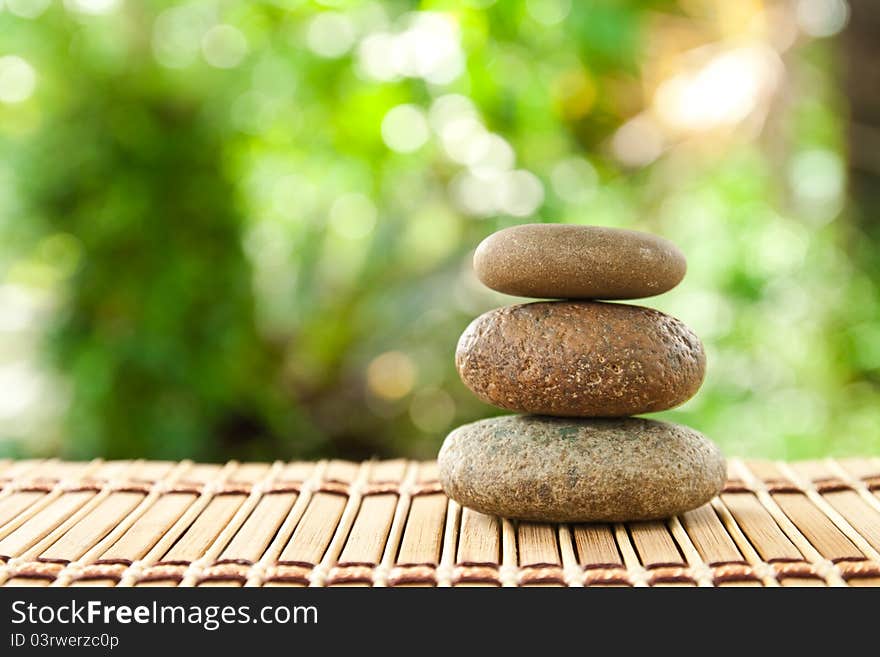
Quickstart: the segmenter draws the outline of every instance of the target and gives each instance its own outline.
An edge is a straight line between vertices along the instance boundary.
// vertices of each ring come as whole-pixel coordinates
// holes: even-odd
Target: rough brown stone
[[[661,411],[679,405],[694,395],[701,385],[705,370],[705,355],[700,340],[680,321],[653,309],[623,304],[582,301],[554,301],[509,306],[488,312],[473,321],[460,337],[456,353],[456,365],[463,381],[482,401],[510,410],[556,416],[581,417],[617,417]]]
[[[721,491],[725,478],[725,462],[718,448],[698,432],[684,426],[636,418],[575,420],[528,416],[507,416],[487,419],[460,427],[447,436],[438,458],[440,479],[445,492],[458,503],[487,514],[545,522],[633,521],[667,517],[699,507]]]
[[[478,246],[474,258],[474,267],[480,280],[490,288],[512,295],[539,298],[631,299],[658,295],[675,287],[682,279],[686,270],[686,258],[672,242],[657,236],[635,231],[595,226],[556,224],[527,224],[504,229],[489,236]]]

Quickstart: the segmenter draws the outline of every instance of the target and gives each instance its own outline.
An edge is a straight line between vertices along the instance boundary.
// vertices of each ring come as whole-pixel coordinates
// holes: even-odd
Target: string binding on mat
[[[648,586],[675,585],[698,586],[817,584],[832,586],[880,584],[880,496],[880,461],[827,461],[804,464],[732,461],[731,476],[721,496],[699,512],[663,522],[589,526],[527,524],[489,518],[460,507],[443,495],[433,465],[412,462],[320,463],[293,467],[282,463],[209,465],[95,461],[85,464],[37,462],[4,477],[7,462],[0,462],[0,519],[0,584],[28,583],[64,587],[91,580],[126,586],[155,582],[185,586],[224,582],[249,586],[289,584],[327,586],[357,583],[375,586]],[[280,557],[290,547],[292,554],[314,552],[308,561],[286,562]],[[242,534],[257,531],[261,537],[252,550]],[[143,538],[139,545],[125,543],[135,529]],[[106,523],[106,513],[117,514],[115,525]],[[320,507],[329,510],[323,517],[308,510]],[[196,524],[206,541],[189,533]],[[308,520],[308,532],[297,531]]]

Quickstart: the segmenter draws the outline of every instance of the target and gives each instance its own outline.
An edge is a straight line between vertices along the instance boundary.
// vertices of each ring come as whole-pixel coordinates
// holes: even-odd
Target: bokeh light
[[[34,68],[23,58],[13,55],[0,56],[0,102],[7,103],[19,103],[28,99],[35,90],[37,77]]]
[[[153,24],[152,35],[152,46],[156,59],[164,66],[171,68],[183,68],[196,61],[202,41],[207,33],[214,25],[214,15],[207,5],[185,4],[165,10],[157,16]]]
[[[647,165],[653,162],[662,154],[664,146],[664,137],[662,131],[648,115],[642,115],[629,120],[620,127],[613,136],[611,143],[611,148],[614,155],[622,164],[632,167],[638,167]]]
[[[6,9],[16,16],[29,19],[35,19],[46,11],[50,5],[52,0],[4,0]]]
[[[202,52],[207,62],[211,65],[218,68],[232,68],[240,64],[247,53],[247,42],[243,34],[235,27],[228,25],[217,25],[208,30],[202,38],[201,46]]]
[[[64,0],[65,7],[74,12],[92,15],[97,15],[106,14],[115,10],[122,4],[122,0]]]
[[[352,193],[341,196],[334,201],[330,209],[329,219],[332,230],[342,237],[349,239],[356,240],[366,237],[373,231],[377,221],[377,210],[369,198],[362,194]]]
[[[396,400],[408,395],[412,390],[416,377],[416,368],[411,358],[402,352],[392,351],[381,354],[371,361],[367,369],[367,383],[370,391],[377,396],[386,400]]]
[[[429,137],[428,125],[423,110],[411,104],[404,104],[395,107],[388,111],[381,123],[381,131],[383,140],[390,149],[402,153],[409,153],[417,150],[426,143]]]
[[[797,0],[796,16],[798,25],[806,34],[816,37],[828,37],[839,33],[845,26],[849,18],[849,6],[845,0]]]
[[[549,221],[615,226],[659,233],[677,243],[688,257],[688,274],[678,289],[640,302],[680,317],[704,339],[709,363],[704,388],[681,408],[659,415],[700,429],[731,454],[792,458],[880,451],[880,276],[876,222],[876,106],[871,99],[873,45],[863,32],[873,9],[839,0],[757,0],[753,2],[581,3],[565,0],[401,4],[375,0],[304,2],[73,0],[0,0],[0,455],[135,458],[431,457],[450,428],[500,411],[483,405],[459,382],[453,359],[457,338],[475,315],[515,300],[487,289],[473,275],[473,250],[490,232],[519,223]]]
[[[343,56],[351,49],[355,42],[356,36],[354,23],[349,17],[342,13],[329,11],[320,13],[311,20],[307,29],[307,42],[310,49],[321,57],[336,58]]]
[[[534,20],[543,25],[548,26],[558,25],[569,15],[571,8],[571,0],[526,0],[526,7],[529,14]]]
[[[440,388],[425,388],[414,395],[409,411],[412,421],[417,428],[427,433],[436,433],[448,430],[455,417],[455,404],[450,395]]]
[[[595,197],[599,183],[599,177],[595,167],[584,157],[570,157],[556,163],[551,170],[550,179],[554,191],[563,201],[575,205],[582,205],[587,203]]]
[[[703,131],[737,123],[748,117],[776,85],[781,64],[773,50],[765,46],[747,46],[718,54],[692,73],[680,73],[663,82],[658,89],[655,98],[655,103],[659,116],[672,127],[680,130]]]
[[[460,76],[464,69],[464,55],[461,49],[458,28],[452,16],[434,12],[416,12],[403,16],[399,22],[399,30],[392,32],[380,31],[369,34],[359,43],[358,58],[361,69],[366,76],[381,81],[392,81],[403,77],[420,78],[435,84],[448,84]]]

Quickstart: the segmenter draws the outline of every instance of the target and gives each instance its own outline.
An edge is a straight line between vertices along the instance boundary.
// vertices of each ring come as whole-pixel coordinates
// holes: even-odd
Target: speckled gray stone
[[[474,258],[474,267],[478,277],[488,287],[507,294],[536,298],[633,299],[658,295],[675,287],[686,274],[686,258],[672,242],[658,236],[635,231],[595,226],[559,224],[525,224],[504,229],[489,236],[478,246]]]
[[[726,465],[718,448],[698,432],[684,426],[638,418],[575,420],[531,416],[509,416],[486,419],[460,427],[448,435],[438,456],[440,481],[447,495],[459,503],[483,513],[535,521],[556,522],[626,521],[665,518],[699,507],[719,493],[725,481]]]
[[[705,355],[701,342],[691,330],[678,320],[655,310],[626,304],[583,301],[556,301],[513,305],[488,312],[474,320],[461,336],[456,352],[456,366],[463,382],[483,401],[499,407],[521,412],[570,417],[619,417],[660,411],[679,405],[694,395],[701,385],[705,371]]]

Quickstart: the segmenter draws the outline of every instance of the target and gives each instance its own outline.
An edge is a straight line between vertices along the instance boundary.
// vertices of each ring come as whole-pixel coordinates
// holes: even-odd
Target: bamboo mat
[[[136,461],[120,462],[0,461],[0,586],[572,586],[880,586],[880,458],[796,463],[730,461],[728,486],[711,504],[667,521],[587,525],[519,523],[480,514],[447,499],[438,485],[435,463],[405,461],[209,464]]]

